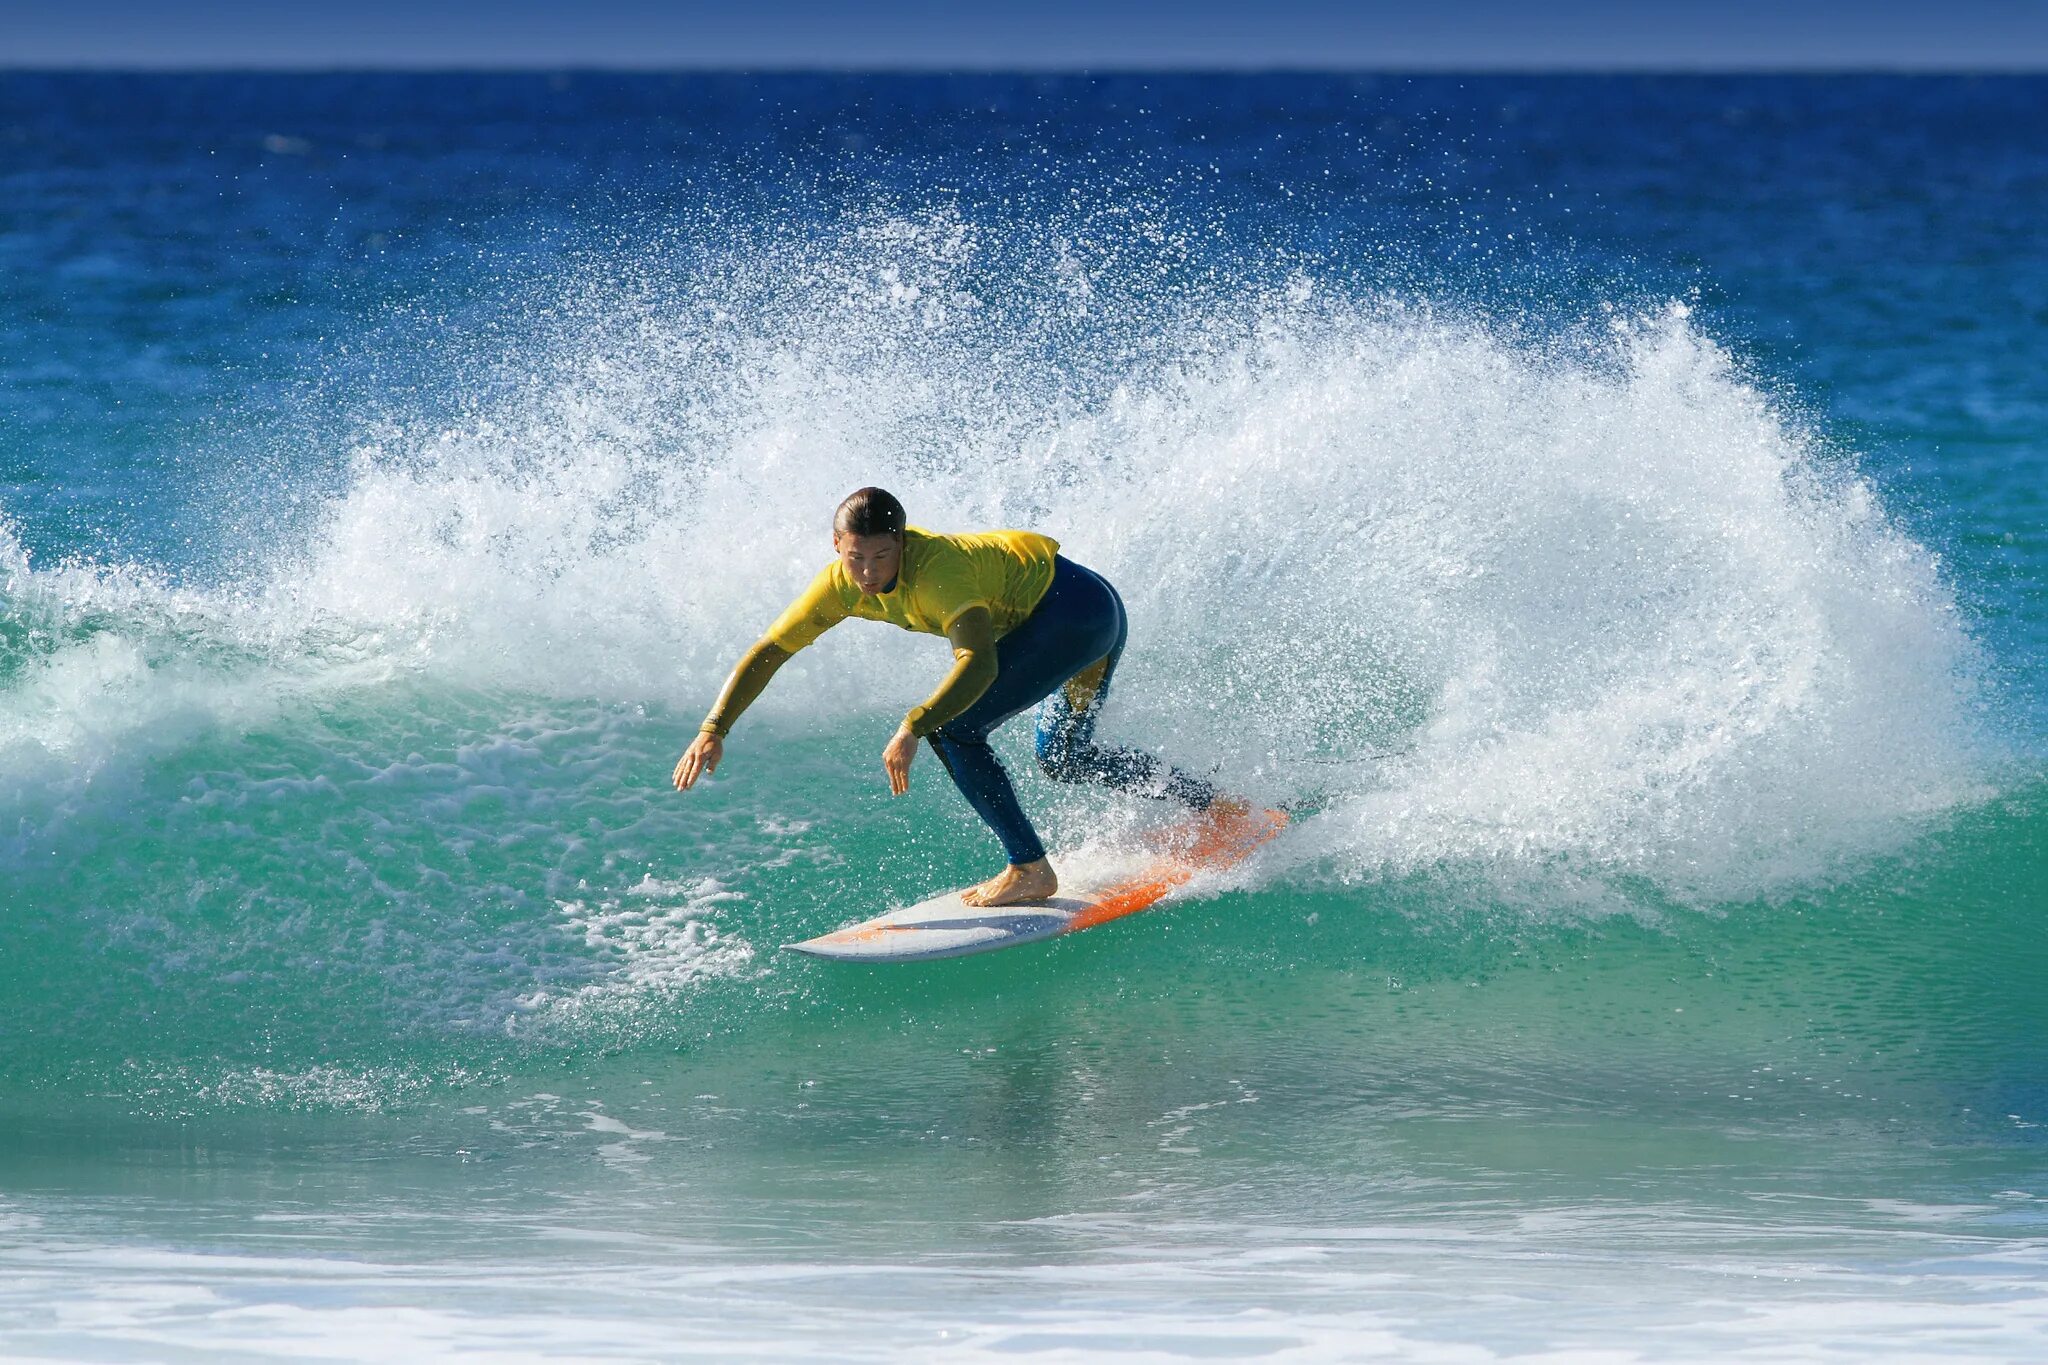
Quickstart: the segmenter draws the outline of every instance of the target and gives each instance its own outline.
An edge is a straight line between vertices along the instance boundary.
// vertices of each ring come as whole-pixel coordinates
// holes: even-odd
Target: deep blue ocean
[[[5,72],[0,90],[0,1355],[57,1360],[893,1358],[2028,1360],[2048,1352],[2048,169],[2048,77],[97,75]],[[938,642],[851,623],[782,670],[706,788],[676,794],[667,776],[734,659],[827,558],[831,507],[874,482],[936,530],[1041,529],[1120,586],[1133,629],[1103,730],[1310,816],[1244,868],[1133,918],[1039,948],[886,970],[807,961],[778,946],[988,874],[1000,855],[927,754],[891,800],[879,749],[951,662]],[[1143,836],[1150,803],[1040,781],[1021,724],[1000,743],[1059,860],[1076,867]]]

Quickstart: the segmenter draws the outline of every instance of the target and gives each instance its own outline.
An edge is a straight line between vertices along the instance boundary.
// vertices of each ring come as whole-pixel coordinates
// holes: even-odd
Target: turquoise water
[[[1715,79],[47,78],[0,78],[0,900],[11,933],[0,967],[0,1342],[10,1357],[54,1359],[876,1357],[1198,1358],[2031,1359],[2048,1339],[2048,947],[2041,749],[2043,374],[2048,83],[2033,80]],[[1120,584],[1134,621],[1109,727],[1262,800],[1312,800],[1316,813],[1244,868],[1159,910],[1036,949],[887,970],[809,962],[777,946],[985,874],[995,850],[926,754],[901,801],[882,782],[879,747],[945,664],[927,641],[848,626],[784,669],[707,788],[679,796],[666,777],[731,660],[824,558],[829,507],[862,482],[891,486],[925,525],[1033,525]],[[1023,734],[1004,737],[1027,801],[1070,866],[1135,838],[1160,811],[1037,781]]]

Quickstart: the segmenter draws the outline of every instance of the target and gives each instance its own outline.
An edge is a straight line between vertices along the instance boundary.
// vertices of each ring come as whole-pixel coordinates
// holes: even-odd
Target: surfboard
[[[873,962],[910,962],[968,955],[1017,946],[1091,928],[1150,908],[1203,873],[1225,870],[1242,862],[1287,827],[1289,815],[1281,810],[1213,811],[1196,814],[1157,833],[1143,852],[1082,873],[1053,899],[985,909],[964,904],[959,890],[801,942],[783,945],[788,950],[830,960]]]

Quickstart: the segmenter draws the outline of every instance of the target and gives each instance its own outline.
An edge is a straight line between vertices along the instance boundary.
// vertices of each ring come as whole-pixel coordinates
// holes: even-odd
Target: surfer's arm
[[[986,606],[977,604],[958,613],[946,629],[954,651],[955,665],[930,698],[910,711],[883,751],[883,764],[893,795],[907,792],[910,768],[918,742],[966,711],[988,690],[998,671],[992,615]]]
[[[996,678],[998,667],[993,619],[988,607],[976,605],[960,613],[946,630],[953,649],[955,664],[937,689],[923,704],[909,710],[903,726],[915,738],[924,738],[963,713],[983,695]]]
[[[714,772],[722,759],[723,738],[743,710],[756,699],[791,653],[765,638],[750,649],[731,674],[699,732],[674,769],[671,780],[677,790],[689,790],[701,776]]]
[[[709,713],[700,726],[700,732],[722,737],[728,734],[734,722],[762,693],[774,675],[793,654],[767,638],[763,638],[751,647],[732,671]]]

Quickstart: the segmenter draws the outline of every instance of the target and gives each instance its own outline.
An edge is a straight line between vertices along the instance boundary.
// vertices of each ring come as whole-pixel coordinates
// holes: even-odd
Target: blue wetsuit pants
[[[1045,856],[1043,845],[1018,803],[1008,775],[987,742],[990,731],[1042,699],[1037,723],[1036,752],[1042,771],[1057,781],[1090,783],[1156,797],[1176,799],[1201,810],[1216,799],[1216,789],[1140,750],[1099,745],[1092,734],[1129,629],[1123,603],[1111,585],[1097,573],[1056,555],[1053,581],[1030,616],[997,642],[998,676],[968,710],[927,737],[966,800],[995,832],[1012,864],[1035,862]]]

